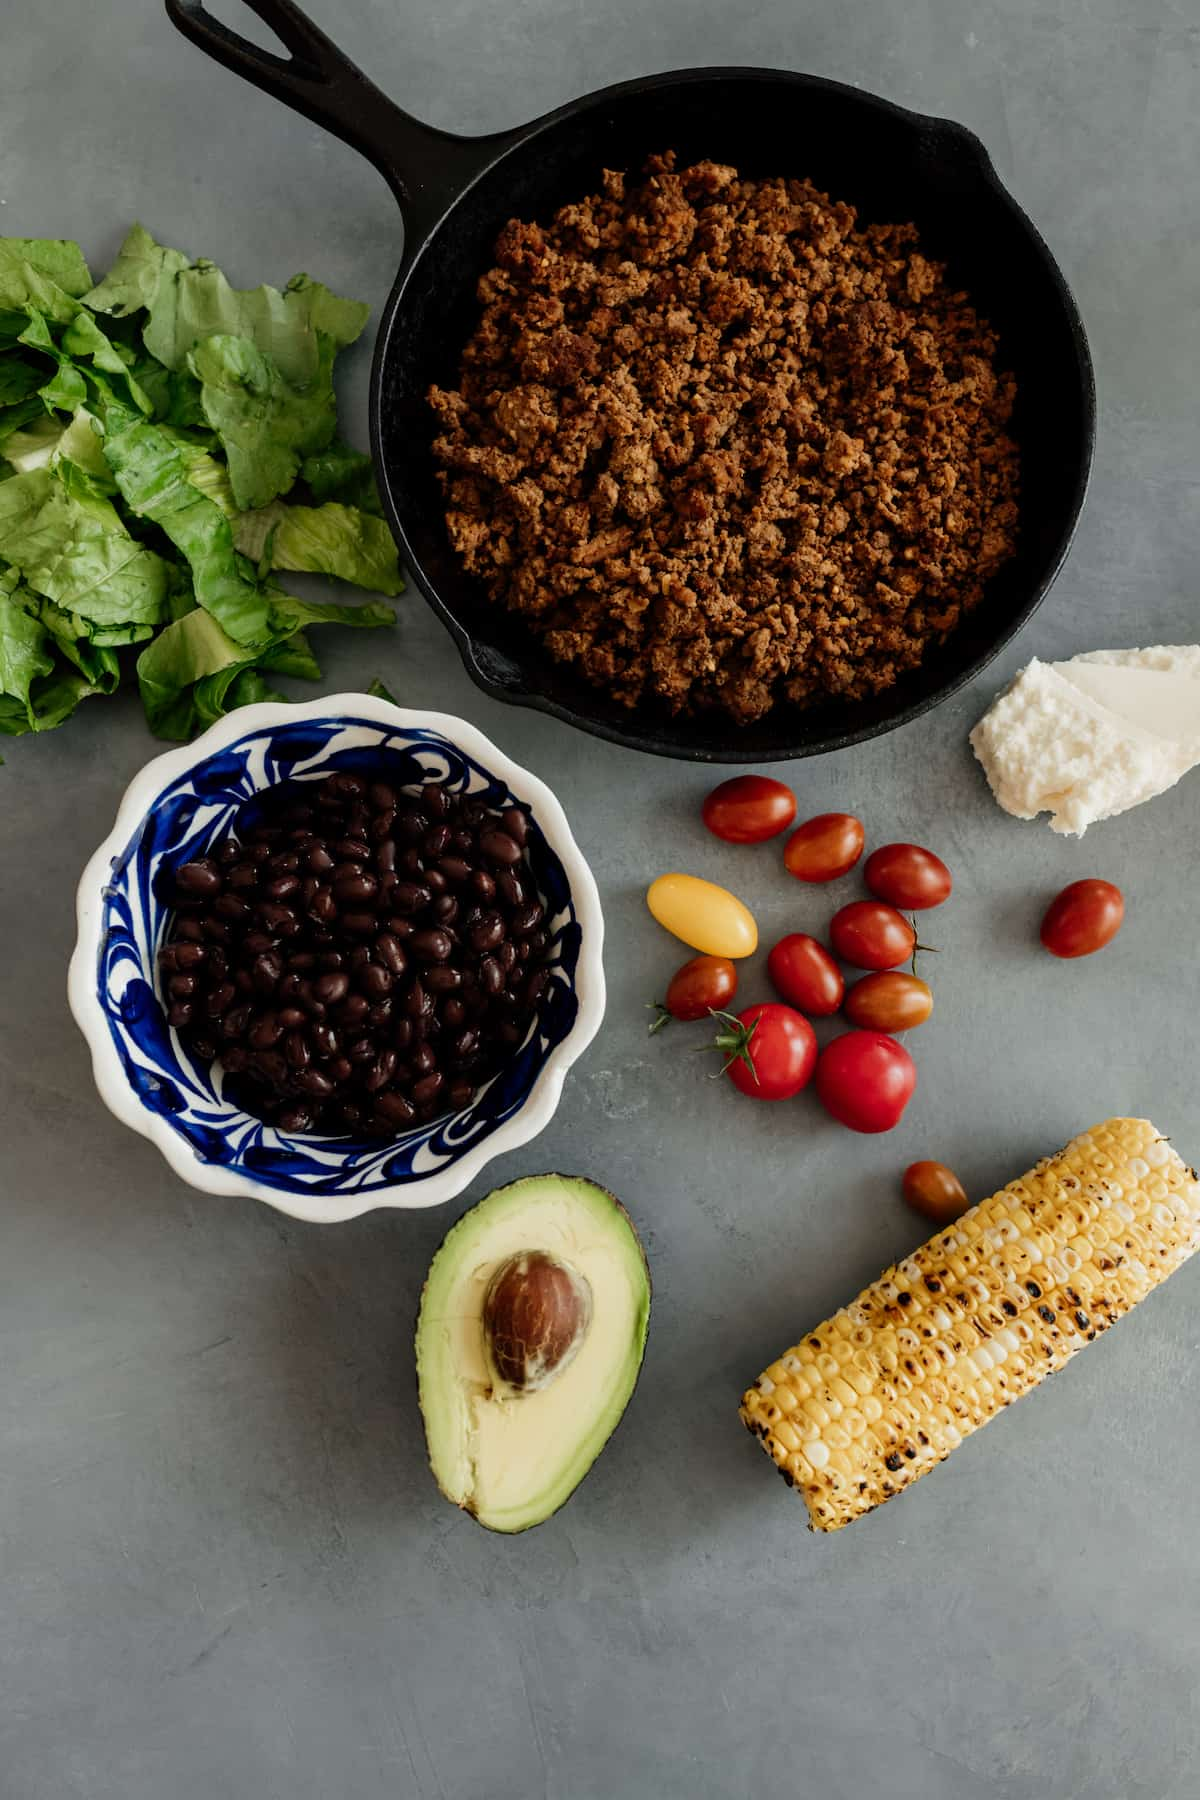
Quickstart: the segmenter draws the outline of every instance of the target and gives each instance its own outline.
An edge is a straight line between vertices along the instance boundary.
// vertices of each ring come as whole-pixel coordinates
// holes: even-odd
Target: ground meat
[[[884,690],[954,628],[1016,545],[1017,450],[1006,432],[1016,384],[995,366],[996,335],[921,251],[913,224],[858,226],[854,209],[800,180],[742,180],[732,168],[705,162],[677,172],[671,153],[651,159],[640,184],[608,171],[602,193],[562,209],[548,227],[511,219],[496,242],[497,265],[478,283],[483,316],[463,354],[458,389],[430,391],[449,537],[465,564],[561,658],[629,705],[655,700],[672,711],[718,709],[745,723],[779,702],[858,697]]]

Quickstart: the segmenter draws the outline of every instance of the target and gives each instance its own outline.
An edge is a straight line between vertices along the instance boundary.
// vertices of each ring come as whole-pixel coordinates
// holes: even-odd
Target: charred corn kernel
[[[913,1483],[968,1435],[1066,1361],[1200,1248],[1200,1181],[1147,1120],[1117,1119],[1098,1125],[954,1222],[781,1357],[742,1400],[741,1417],[807,1504],[812,1527],[836,1530]],[[785,1395],[795,1400],[783,1435],[779,1423]]]
[[[756,950],[758,938],[756,923],[748,908],[728,890],[700,878],[671,872],[657,878],[647,891],[646,900],[649,910],[658,923],[686,944],[705,954],[737,958],[749,956]]]

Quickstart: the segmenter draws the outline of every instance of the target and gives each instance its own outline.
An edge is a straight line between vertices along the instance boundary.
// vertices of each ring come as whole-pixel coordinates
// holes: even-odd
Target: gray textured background
[[[761,61],[827,73],[968,123],[1063,259],[1091,332],[1103,403],[1096,477],[1076,548],[1050,602],[1001,666],[932,717],[872,746],[793,768],[802,810],[858,809],[873,835],[927,840],[954,864],[957,896],[935,921],[937,1017],[914,1041],[922,1084],[903,1127],[887,1139],[854,1139],[805,1101],[758,1111],[705,1079],[678,1037],[647,1042],[643,1011],[678,958],[640,908],[643,885],[666,862],[723,877],[756,903],[764,930],[822,927],[839,895],[806,894],[782,877],[775,850],[726,851],[698,826],[704,773],[623,753],[479,696],[415,595],[392,639],[325,636],[329,687],[386,679],[402,700],[466,714],[556,786],[599,879],[610,925],[610,1015],[542,1140],[492,1167],[495,1180],[554,1166],[591,1173],[623,1197],[644,1230],[657,1286],[647,1367],[626,1424],[568,1510],[525,1539],[491,1539],[440,1501],[426,1470],[412,1378],[410,1326],[428,1256],[463,1205],[322,1230],[293,1225],[254,1203],[197,1196],[100,1108],[62,995],[76,877],[131,776],[153,751],[135,700],[88,707],[59,735],[12,744],[1,777],[0,1641],[1,1800],[410,1800],[704,1800],[797,1793],[839,1800],[1181,1800],[1196,1793],[1200,1449],[1194,1401],[1200,1270],[1187,1271],[1065,1374],[971,1442],[918,1490],[842,1535],[820,1540],[735,1420],[738,1391],[782,1347],[924,1234],[896,1199],[897,1170],[918,1153],[944,1156],[978,1195],[1110,1111],[1148,1112],[1192,1158],[1200,1153],[1194,931],[1200,776],[1075,846],[998,814],[968,753],[965,734],[1001,680],[1033,653],[1197,638],[1199,36],[1191,0],[917,0],[735,6],[716,0],[443,0],[325,0],[319,11],[386,90],[447,128],[496,129],[604,82],[690,61]],[[174,34],[153,0],[62,0],[5,12],[0,70],[0,232],[75,235],[101,269],[133,217],[248,283],[306,269],[379,308],[397,260],[397,217],[383,184],[348,150],[210,64]],[[1113,950],[1087,964],[1053,964],[1035,945],[1044,900],[1064,881],[1094,872],[1125,886],[1129,921]],[[367,345],[346,371],[350,422],[364,437]]]

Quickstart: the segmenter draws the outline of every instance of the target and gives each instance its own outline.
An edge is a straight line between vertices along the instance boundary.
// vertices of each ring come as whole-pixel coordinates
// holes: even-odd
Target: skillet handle
[[[343,139],[370,160],[388,181],[402,209],[408,239],[415,241],[428,230],[467,180],[487,161],[499,139],[467,139],[422,123],[390,101],[291,0],[244,0],[244,4],[275,33],[290,54],[286,57],[261,49],[213,17],[200,0],[165,0],[167,14],[181,33],[219,63]]]

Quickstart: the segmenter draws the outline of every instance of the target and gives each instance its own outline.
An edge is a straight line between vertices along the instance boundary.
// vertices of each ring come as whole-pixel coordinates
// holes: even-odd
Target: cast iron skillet
[[[1063,563],[1083,503],[1094,443],[1095,395],[1087,342],[1075,304],[1048,247],[999,181],[982,144],[958,124],[913,113],[852,88],[807,75],[745,68],[704,68],[648,77],[591,94],[521,128],[469,140],[424,125],[394,105],[288,0],[244,0],[291,53],[287,58],[262,51],[214,19],[199,0],[165,0],[178,29],[217,60],[363,151],[390,183],[404,216],[403,260],[379,327],[370,400],[373,451],[382,497],[405,561],[430,604],[454,637],[468,672],[482,689],[500,699],[537,708],[613,742],[659,754],[698,760],[757,763],[841,749],[910,721],[975,676],[1030,618]],[[547,220],[560,205],[596,190],[603,167],[637,171],[648,154],[669,147],[685,162],[709,157],[752,175],[805,174],[833,196],[853,202],[867,221],[916,220],[926,249],[944,260],[1000,332],[1002,361],[1016,373],[1020,396],[1013,428],[1021,446],[1022,522],[1019,554],[997,575],[980,607],[921,668],[875,699],[801,709],[782,707],[741,729],[719,717],[673,718],[648,708],[630,712],[555,662],[461,570],[446,537],[430,448],[435,422],[423,398],[432,382],[452,385],[460,353],[477,317],[475,281],[491,264],[494,239],[510,216]]]

